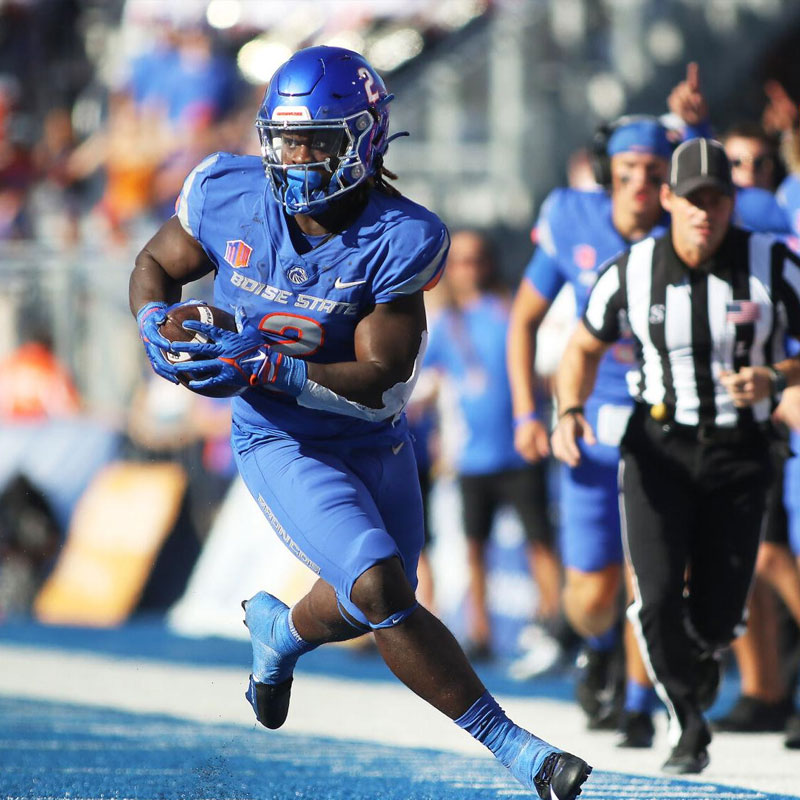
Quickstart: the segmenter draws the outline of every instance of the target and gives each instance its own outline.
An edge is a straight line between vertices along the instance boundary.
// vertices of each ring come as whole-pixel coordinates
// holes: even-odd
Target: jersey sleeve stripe
[[[185,231],[195,238],[199,240],[199,231],[193,230],[190,219],[189,196],[193,185],[199,173],[203,172],[210,167],[217,161],[219,154],[215,153],[202,161],[193,169],[186,179],[178,199],[176,207],[176,214],[178,219]]]
[[[436,285],[443,271],[450,242],[449,236],[445,234],[441,245],[431,261],[413,277],[393,288],[390,294],[397,295],[411,295],[421,290],[426,290]]]

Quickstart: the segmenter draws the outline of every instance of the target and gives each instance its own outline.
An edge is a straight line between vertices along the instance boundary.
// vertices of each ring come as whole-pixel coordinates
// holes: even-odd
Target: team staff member
[[[607,164],[596,177],[609,182],[608,191],[583,191],[570,188],[557,188],[545,199],[536,228],[538,246],[516,293],[510,318],[507,354],[514,413],[514,445],[524,459],[534,462],[549,455],[548,425],[537,413],[533,370],[537,332],[549,308],[565,283],[573,286],[579,315],[601,265],[656,229],[663,233],[666,216],[659,202],[659,187],[665,178],[672,147],[666,128],[654,117],[631,116],[612,123],[603,153],[596,154],[597,163]],[[575,692],[592,728],[617,727],[623,677],[618,629],[623,560],[616,483],[619,455],[618,446],[631,406],[625,376],[634,361],[631,342],[621,342],[604,357],[586,414],[602,431],[598,442],[586,448],[580,466],[562,470],[560,488],[561,554],[565,569],[564,610],[568,620],[585,641],[585,665]],[[623,744],[638,747],[650,746],[654,730],[650,713],[654,698],[634,640],[629,637],[629,705],[623,723]]]
[[[596,439],[583,410],[604,351],[630,328],[640,354],[641,368],[635,390],[636,405],[621,445],[622,463],[623,539],[634,580],[635,602],[629,612],[640,634],[653,679],[669,713],[674,747],[663,768],[672,773],[700,772],[707,764],[710,735],[702,710],[712,699],[720,673],[712,654],[730,643],[742,615],[754,567],[770,472],[768,423],[776,392],[800,382],[800,360],[784,358],[784,334],[800,335],[800,263],[784,244],[769,235],[749,233],[730,225],[734,197],[729,163],[720,144],[704,138],[682,143],[672,156],[668,183],[661,188],[662,204],[672,214],[669,233],[640,242],[606,269],[593,288],[582,320],[567,346],[556,380],[560,418],[552,438],[554,454],[573,467],[581,460],[578,441]]]
[[[247,696],[261,724],[279,728],[287,717],[294,666],[301,655],[326,642],[347,640],[373,630],[376,646],[392,672],[416,693],[489,748],[523,785],[545,799],[574,800],[591,770],[584,760],[555,748],[511,722],[475,674],[457,642],[439,620],[415,601],[416,567],[423,540],[422,502],[404,411],[426,343],[423,291],[439,279],[449,247],[448,231],[436,216],[386,185],[383,158],[388,145],[389,95],[380,76],[360,54],[341,48],[319,46],[299,51],[275,72],[256,118],[263,158],[218,153],[202,161],[185,181],[175,217],[165,223],[139,255],[131,278],[130,298],[153,369],[169,379],[184,372],[195,389],[210,385],[234,395],[232,443],[241,476],[283,542],[320,578],[292,609],[265,591],[245,603],[245,618],[253,646],[253,665]],[[197,323],[193,326],[212,340],[173,346],[158,332],[169,303],[180,298],[182,285],[214,270],[214,303],[237,311],[238,333]],[[161,348],[201,358],[171,366]]]

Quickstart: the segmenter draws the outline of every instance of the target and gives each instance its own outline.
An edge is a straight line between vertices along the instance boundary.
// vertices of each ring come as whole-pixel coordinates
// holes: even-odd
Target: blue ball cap
[[[609,157],[624,152],[647,153],[667,159],[671,157],[673,146],[668,137],[668,131],[658,120],[638,120],[615,128],[608,141],[607,150]]]

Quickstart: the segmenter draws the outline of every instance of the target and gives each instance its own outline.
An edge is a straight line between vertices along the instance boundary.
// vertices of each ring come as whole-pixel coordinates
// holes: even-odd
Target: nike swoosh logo
[[[240,364],[248,363],[261,362],[266,358],[266,354],[262,351],[257,354],[253,356],[246,358],[240,359]]]
[[[395,445],[392,445],[391,447],[393,454],[397,455],[403,447],[405,443],[405,441],[403,441]]]
[[[342,281],[338,275],[334,283],[334,288],[339,289],[344,289],[359,285],[366,283],[366,279],[355,281]]]

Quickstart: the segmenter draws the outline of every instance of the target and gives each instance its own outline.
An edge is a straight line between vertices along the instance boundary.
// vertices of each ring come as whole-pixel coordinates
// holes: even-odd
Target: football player
[[[287,715],[294,668],[299,656],[322,644],[354,638],[371,630],[385,663],[407,686],[488,747],[523,785],[544,798],[574,799],[591,770],[584,760],[558,749],[511,722],[476,675],[452,634],[415,599],[417,561],[423,541],[422,506],[415,462],[403,410],[413,386],[426,341],[423,292],[439,280],[450,244],[446,228],[433,213],[401,196],[387,184],[383,160],[387,149],[390,95],[379,75],[361,55],[341,48],[320,46],[301,50],[277,70],[268,87],[256,119],[262,158],[216,153],[198,165],[185,182],[174,217],[165,223],[139,254],[131,279],[130,302],[154,370],[172,381],[183,371],[191,388],[228,387],[232,395],[232,442],[240,473],[272,527],[295,556],[320,577],[309,593],[291,608],[265,591],[243,603],[253,647],[253,665],[247,695],[259,721],[268,728],[280,728]],[[180,300],[182,284],[214,270],[215,304],[237,313],[239,331],[231,332],[191,321],[184,324],[209,337],[209,342],[172,344],[173,351],[190,353],[193,360],[170,365],[162,351],[171,345],[157,331],[169,304]]]

